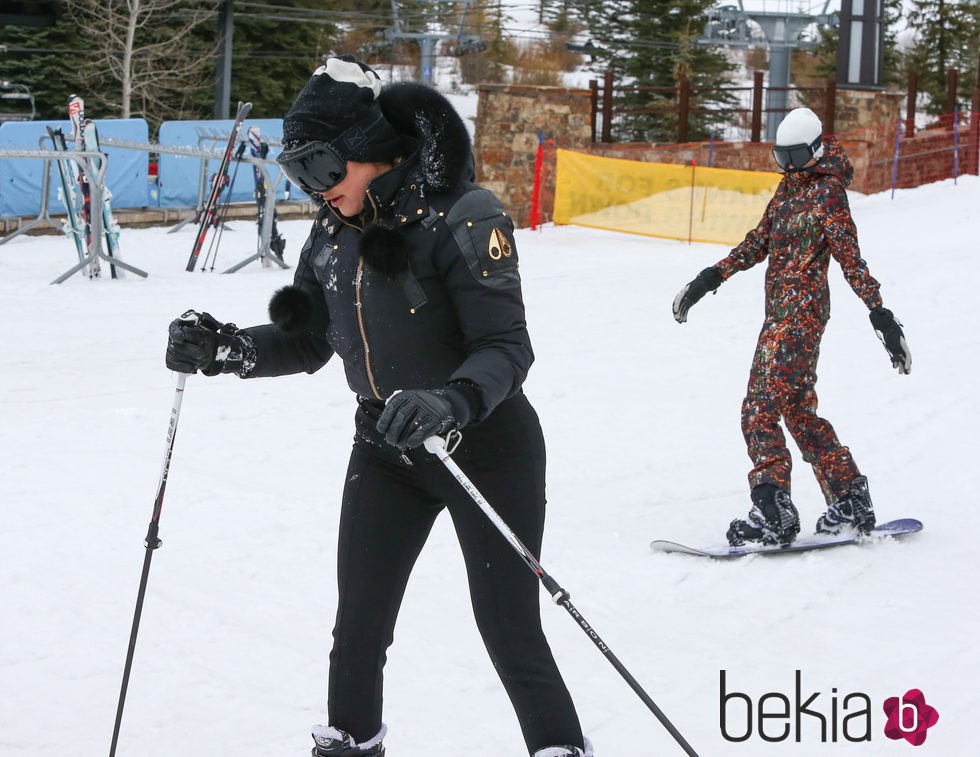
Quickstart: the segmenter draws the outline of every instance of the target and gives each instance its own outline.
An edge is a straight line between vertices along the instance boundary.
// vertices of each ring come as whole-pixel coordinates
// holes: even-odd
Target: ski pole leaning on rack
[[[221,192],[229,183],[227,171],[241,131],[245,120],[252,107],[251,103],[239,102],[237,111],[226,146],[222,155],[218,170],[212,178],[210,191],[205,203],[198,216],[198,226],[191,254],[185,269],[189,272],[194,271],[204,243],[205,238],[210,228],[217,226],[221,221],[219,214],[219,197]],[[231,186],[227,190],[231,193]]]

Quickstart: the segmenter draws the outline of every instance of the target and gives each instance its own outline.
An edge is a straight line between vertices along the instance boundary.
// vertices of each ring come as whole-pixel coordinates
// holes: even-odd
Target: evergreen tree
[[[977,84],[977,63],[980,40],[980,3],[975,0],[912,0],[908,17],[909,27],[914,33],[914,43],[908,54],[908,66],[919,73],[919,90],[929,95],[928,112],[936,114],[951,111],[954,106],[969,102],[969,94]],[[959,72],[957,103],[947,103],[947,72],[951,67]]]
[[[364,53],[357,48],[363,39],[375,39],[378,32],[390,25],[390,2],[383,0],[272,0],[235,8],[232,72],[232,107],[238,99],[253,101],[253,117],[281,117],[326,52]],[[120,88],[108,67],[95,64],[91,39],[66,12],[83,10],[90,2],[105,10],[110,4],[93,0],[68,0],[65,13],[53,28],[0,26],[0,41],[9,51],[0,57],[0,77],[27,85],[35,96],[38,119],[66,118],[67,95],[76,93],[86,98],[87,114],[99,118],[121,116]],[[159,86],[149,91],[155,99],[134,92],[131,102],[131,116],[147,118],[153,134],[161,121],[170,118],[207,119],[213,117],[216,73],[214,53],[219,34],[216,14],[194,28],[188,42],[190,54],[160,58],[157,63],[147,60],[138,65],[143,74],[153,66],[173,69],[188,58],[200,58],[202,64],[194,80],[179,87]],[[200,0],[186,0],[185,7],[140,31],[135,46],[167,40],[171,30],[187,19],[186,13],[202,6]]]
[[[85,54],[84,43],[71,22],[61,18],[53,27],[0,26],[0,43],[6,47],[6,53],[0,53],[0,78],[27,86],[35,98],[36,118],[45,120],[62,119],[67,120],[67,96],[74,93],[85,96],[91,86],[103,87],[109,85],[107,78],[97,77],[94,81],[82,73],[77,61]]]
[[[339,27],[332,21],[344,18],[342,8],[326,9],[323,0],[277,0],[274,7],[265,8],[250,6],[235,14],[232,69],[232,99],[252,102],[251,118],[275,118],[282,117],[312,73],[323,61],[324,54],[331,52],[353,52],[346,49],[334,50],[339,34]],[[348,9],[353,10],[354,3],[347,2]]]
[[[678,83],[685,78],[694,90],[706,90],[692,92],[688,122],[688,140],[707,139],[718,119],[711,111],[732,106],[734,97],[716,89],[727,83],[733,66],[718,48],[697,44],[706,23],[708,9],[714,5],[713,0],[682,0],[675,2],[660,0],[572,0],[597,48],[595,69],[599,74],[611,69],[618,86],[629,85],[659,88],[655,91],[627,91],[617,99],[617,117],[612,129],[619,140],[655,142],[675,141],[677,132]]]

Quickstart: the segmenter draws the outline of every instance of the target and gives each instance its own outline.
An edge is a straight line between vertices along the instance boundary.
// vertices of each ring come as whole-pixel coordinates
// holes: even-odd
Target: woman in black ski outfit
[[[283,120],[284,150],[279,159],[287,177],[322,204],[301,254],[293,284],[277,292],[268,306],[273,323],[241,329],[192,310],[171,323],[166,365],[179,372],[232,373],[248,378],[318,371],[335,353],[343,360],[349,385],[357,397],[354,442],[344,489],[337,556],[339,597],[330,662],[327,726],[314,726],[315,757],[383,755],[382,686],[385,657],[409,575],[439,512],[448,509],[462,547],[475,617],[487,650],[516,711],[529,753],[537,757],[585,757],[593,754],[540,625],[538,581],[441,463],[420,446],[424,438],[466,427],[454,457],[530,551],[540,553],[545,511],[545,447],[538,417],[520,388],[533,359],[526,324],[511,220],[494,194],[473,184],[471,148],[465,125],[444,97],[422,84],[396,83],[383,88],[375,72],[348,56],[330,59],[314,73]]]

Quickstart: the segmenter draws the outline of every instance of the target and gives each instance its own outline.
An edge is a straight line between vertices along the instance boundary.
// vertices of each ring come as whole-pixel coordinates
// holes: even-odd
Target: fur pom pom
[[[293,335],[301,333],[309,326],[313,311],[313,303],[309,294],[296,286],[288,285],[276,291],[270,301],[268,310],[272,321],[284,334]]]
[[[400,273],[408,267],[409,245],[404,235],[398,230],[386,228],[380,224],[376,224],[367,228],[363,234],[360,244],[360,254],[368,266],[381,273],[391,275]]]

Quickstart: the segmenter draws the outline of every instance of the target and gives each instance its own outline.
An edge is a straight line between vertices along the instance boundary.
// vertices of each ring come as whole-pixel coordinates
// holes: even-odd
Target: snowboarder
[[[328,685],[328,725],[314,726],[314,757],[383,755],[382,682],[387,650],[409,576],[437,515],[445,508],[450,514],[463,552],[475,618],[493,664],[516,711],[528,751],[536,757],[591,757],[593,753],[540,625],[538,581],[438,460],[420,446],[428,436],[464,429],[455,457],[523,542],[535,553],[541,547],[545,510],[545,446],[537,415],[521,389],[533,356],[526,326],[512,221],[495,195],[474,184],[471,146],[465,125],[446,98],[424,85],[404,81],[383,88],[376,72],[349,56],[332,57],[312,75],[283,120],[284,149],[278,160],[288,178],[321,204],[291,284],[275,293],[269,307],[272,323],[241,329],[201,313],[198,325],[177,318],[170,326],[166,363],[172,370],[253,378],[318,371],[335,352],[343,362],[349,386],[357,396],[354,442],[342,499],[337,557],[338,598]]]
[[[910,373],[911,355],[900,324],[882,302],[878,285],[861,256],[845,190],[853,178],[853,169],[840,143],[833,137],[823,138],[821,120],[806,107],[791,110],[778,127],[773,155],[784,175],[758,226],[724,259],[704,270],[676,296],[672,311],[678,323],[685,323],[689,308],[740,270],[745,270],[768,258],[765,286],[765,318],[756,349],[741,414],[742,429],[753,466],[748,476],[752,505],[747,518],[732,520],[726,536],[733,547],[749,541],[770,544],[790,544],[800,531],[799,514],[790,497],[791,457],[778,422],[782,419],[814,472],[829,507],[816,523],[817,533],[836,534],[848,531],[867,535],[876,523],[867,481],[829,422],[817,415],[816,368],[820,343],[831,310],[827,277],[831,256],[840,264],[848,284],[870,310],[870,320],[900,374]]]

